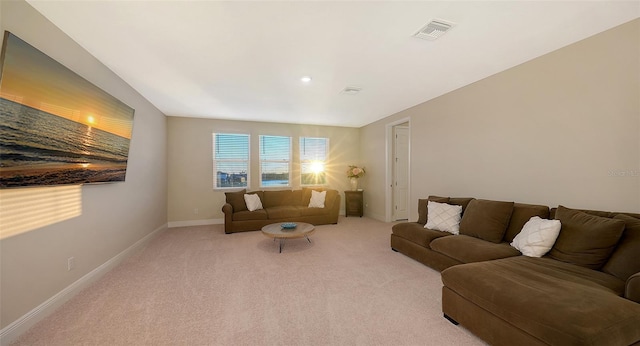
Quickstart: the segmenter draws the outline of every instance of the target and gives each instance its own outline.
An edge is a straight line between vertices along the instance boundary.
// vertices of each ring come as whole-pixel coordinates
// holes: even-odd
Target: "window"
[[[301,175],[301,185],[324,185],[328,182],[326,180],[325,165],[327,160],[329,144],[329,138],[320,138],[300,137],[300,153]]]
[[[260,135],[260,161],[261,187],[275,187],[290,186],[290,167],[291,145],[291,137],[273,136]]]
[[[215,133],[213,140],[213,172],[215,172],[214,184],[214,188],[227,188],[248,187],[249,175],[248,177],[249,167],[249,140],[250,136],[245,134],[235,134]]]

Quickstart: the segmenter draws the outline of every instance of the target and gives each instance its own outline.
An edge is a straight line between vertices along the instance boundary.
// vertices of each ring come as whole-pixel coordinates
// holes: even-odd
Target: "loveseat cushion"
[[[225,192],[226,203],[229,203],[233,208],[233,212],[236,212],[248,210],[244,198],[244,194],[246,194],[246,189],[241,189],[243,190],[230,192]]]
[[[433,240],[437,238],[448,236],[452,236],[451,233],[433,230],[424,228],[424,225],[416,222],[402,222],[392,226],[392,233],[395,235],[410,241],[424,247],[429,248],[429,243]]]
[[[544,205],[538,205],[518,203],[514,203],[514,206],[508,226],[504,236],[504,241],[511,242],[515,237],[521,231],[523,227],[532,217],[537,216],[543,219],[548,219],[550,212],[549,207]]]
[[[599,270],[607,261],[617,244],[625,228],[625,221],[618,219],[614,219],[592,215],[579,211],[559,206],[554,217],[561,222],[561,231],[554,245],[547,255],[554,259],[596,270]]]
[[[628,345],[640,340],[640,305],[619,296],[623,289],[623,281],[611,275],[547,258],[532,258],[524,256],[518,256],[499,260],[466,264],[450,267],[442,272],[442,282],[449,288],[464,298],[517,328],[540,339],[542,343],[554,345]]]
[[[260,210],[250,211],[246,210],[238,212],[234,212],[233,215],[233,220],[236,221],[262,220],[264,220],[268,219],[268,215],[266,210],[264,209],[258,209]]]
[[[264,208],[269,208],[273,207],[298,205],[298,201],[294,201],[293,197],[294,197],[293,191],[289,190],[266,190],[262,193],[264,197],[262,202]]]
[[[302,207],[296,206],[288,206],[278,206],[266,208],[267,214],[269,219],[281,219],[297,217],[302,216],[301,211]]]
[[[619,214],[613,218],[625,221],[625,229],[621,238],[616,248],[607,262],[602,269],[602,271],[613,275],[623,280],[627,280],[632,275],[640,272],[640,219],[623,214]]]
[[[458,235],[459,236],[443,237],[432,240],[430,244],[431,249],[452,258],[464,263],[468,263],[484,261],[504,258],[521,255],[519,251],[511,246],[507,243],[500,243],[498,244],[470,236]]]
[[[428,201],[431,201],[441,203],[449,203],[449,197],[430,196],[426,199],[418,199],[418,212],[419,216],[417,222],[423,225],[425,225],[427,221],[428,210],[427,205],[428,207]]]
[[[478,238],[495,243],[500,243],[503,238],[510,220],[514,205],[514,202],[508,202],[473,199],[468,205],[465,211],[460,224],[460,234]]]
[[[302,216],[318,216],[325,215],[328,213],[329,209],[328,209],[325,204],[325,208],[317,208],[299,207],[301,217]]]

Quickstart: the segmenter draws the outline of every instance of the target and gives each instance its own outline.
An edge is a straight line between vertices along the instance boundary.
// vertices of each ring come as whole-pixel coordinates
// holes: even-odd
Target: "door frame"
[[[385,164],[386,168],[385,185],[385,222],[391,222],[393,207],[393,158],[394,154],[393,147],[394,143],[393,132],[393,128],[398,125],[406,125],[409,129],[409,141],[408,145],[409,157],[411,156],[411,133],[410,118],[406,117],[392,122],[385,125]],[[411,189],[411,160],[409,159],[407,168],[408,172],[408,177],[407,188],[409,192],[407,195],[408,200],[407,205],[410,211]]]

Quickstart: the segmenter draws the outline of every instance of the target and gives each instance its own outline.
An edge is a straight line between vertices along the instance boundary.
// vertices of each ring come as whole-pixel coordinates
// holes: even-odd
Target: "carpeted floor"
[[[145,249],[135,254],[18,339],[16,345],[485,345],[461,326],[454,326],[441,316],[441,282],[439,273],[389,248],[390,224],[366,218],[341,218],[337,225],[318,226],[309,243],[304,239],[287,240],[280,255],[277,244],[258,231],[225,235],[221,225],[173,228],[154,239]]]

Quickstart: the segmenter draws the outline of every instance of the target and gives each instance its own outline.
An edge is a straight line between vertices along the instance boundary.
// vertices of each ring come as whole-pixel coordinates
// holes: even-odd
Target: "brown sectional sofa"
[[[459,323],[491,345],[640,345],[640,214],[577,210],[561,207],[550,209],[546,206],[496,201],[431,196],[427,199],[419,201],[419,221],[400,223],[392,227],[391,248],[441,272],[443,284],[442,305],[444,315],[454,323]],[[524,256],[509,244],[532,216],[561,220],[562,228],[553,248],[542,258]],[[461,205],[463,209],[459,235],[423,228],[427,221],[427,204],[429,200],[442,203]]]
[[[313,189],[317,191],[326,191],[324,208],[308,208],[312,192],[312,189],[304,188],[299,190],[269,190],[248,192],[244,189],[239,191],[225,193],[226,197],[226,202],[222,209],[225,216],[225,233],[260,230],[265,225],[282,222],[304,222],[316,225],[337,223],[340,205],[340,196],[337,190]],[[244,193],[251,194],[258,194],[264,209],[248,211],[244,198]]]

